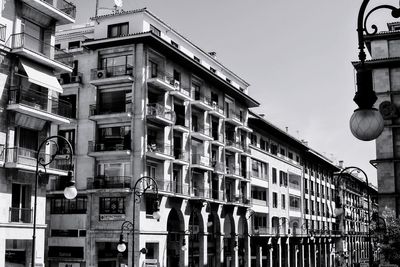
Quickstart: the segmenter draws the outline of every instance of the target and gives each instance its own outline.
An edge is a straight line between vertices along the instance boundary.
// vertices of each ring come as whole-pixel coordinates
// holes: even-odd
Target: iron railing
[[[130,113],[132,109],[131,107],[131,103],[130,102],[126,102],[124,98],[123,101],[115,102],[111,104],[107,105],[103,104],[101,105],[93,104],[89,106],[90,114],[90,116],[101,115],[111,114],[122,113],[126,113],[124,112]]]
[[[96,152],[113,151],[130,150],[130,138],[121,138],[122,140],[118,142],[102,142],[88,141],[88,144],[89,152]]]
[[[203,125],[197,124],[198,125],[194,124],[193,124],[192,127],[192,131],[195,132],[203,134],[207,136],[210,136],[211,134],[211,128],[202,126]]]
[[[91,177],[87,179],[87,188],[90,189],[110,189],[114,188],[123,189],[127,189],[131,188],[131,181],[132,177],[130,176],[98,176],[96,177]]]
[[[174,155],[175,159],[185,161],[187,161],[188,163],[189,159],[189,153],[186,151],[182,149],[174,148],[173,151],[174,151]]]
[[[200,93],[200,91],[195,91],[194,94],[194,99],[195,101],[199,101],[206,104],[211,106],[212,105],[211,98],[207,96],[203,95],[205,94]]]
[[[157,180],[158,188],[158,190],[164,192],[180,194],[185,195],[189,195],[190,189],[189,191],[189,187],[187,184],[183,184],[180,182],[169,181],[161,180]]]
[[[66,84],[78,83],[82,83],[82,80],[83,74],[78,72],[79,73],[74,74],[66,73],[61,74],[63,75],[58,75],[58,78],[59,82],[61,85]]]
[[[167,145],[162,143],[159,143],[149,142],[147,146],[147,152],[155,152],[167,155],[171,155],[172,157],[173,148],[171,145]]]
[[[37,151],[21,147],[12,147],[7,149],[7,158],[6,162],[10,162],[30,166],[36,166],[37,162]],[[69,160],[61,158],[57,158],[47,166],[51,169],[65,170],[65,171],[70,169]],[[48,163],[53,154],[47,154],[43,152],[40,152],[40,157],[45,158]]]
[[[133,74],[133,66],[128,64],[124,64],[126,65],[108,66],[110,67],[96,68],[91,70],[91,80],[97,80],[101,79],[108,78],[123,76],[132,76]]]
[[[65,101],[58,99],[51,98],[46,94],[36,91],[28,89],[22,88],[22,86],[15,86],[10,88],[9,93],[9,99],[8,104],[23,104],[34,108],[40,110],[48,112],[59,115],[64,117],[71,118],[72,116],[72,105]]]
[[[73,66],[73,58],[72,54],[68,53],[49,44],[41,40],[26,33],[19,33],[15,34],[11,34],[7,42],[7,46],[8,46],[12,49],[16,49],[23,48],[42,55],[48,57],[49,59],[58,61],[72,68]],[[55,59],[55,55],[57,52],[57,59]]]
[[[158,116],[171,121],[175,121],[176,116],[174,111],[173,111],[170,109],[168,109],[164,106],[160,104],[156,103],[151,103],[153,104],[148,104],[147,109],[147,116],[156,117]]]
[[[176,84],[172,74],[162,71],[158,70],[156,71],[158,72],[152,73],[151,72],[149,78],[156,78],[162,80],[171,85],[175,87],[174,84],[175,82],[176,88],[180,87],[180,84],[178,80]]]
[[[211,162],[210,158],[204,156],[200,154],[192,154],[192,164],[201,165],[203,166],[210,167],[211,163]]]
[[[44,2],[45,2],[59,10],[66,14],[70,17],[75,19],[76,15],[76,7],[73,3],[65,1],[66,0],[40,0]]]
[[[233,147],[238,149],[243,150],[243,146],[242,142],[230,140],[227,140],[225,141],[226,147]]]
[[[10,207],[9,210],[9,222],[28,223],[32,223],[32,209],[30,208],[20,208]]]

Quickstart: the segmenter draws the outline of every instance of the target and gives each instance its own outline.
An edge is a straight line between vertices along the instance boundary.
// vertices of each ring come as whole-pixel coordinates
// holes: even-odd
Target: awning
[[[29,82],[34,83],[38,85],[55,91],[61,93],[63,93],[63,89],[59,83],[57,79],[50,69],[46,69],[46,68],[32,62],[24,59],[20,59],[21,64],[25,70],[27,74]]]

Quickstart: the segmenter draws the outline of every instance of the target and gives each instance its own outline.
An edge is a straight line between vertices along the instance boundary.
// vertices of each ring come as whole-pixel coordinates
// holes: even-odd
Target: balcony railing
[[[289,188],[300,190],[300,184],[298,183],[292,183],[290,180],[289,183]]]
[[[210,158],[204,156],[200,154],[192,154],[192,164],[202,165],[203,166],[210,167],[211,163]]]
[[[173,151],[174,151],[174,155],[175,159],[185,161],[189,161],[189,153],[187,151],[180,149],[174,148]]]
[[[9,210],[9,222],[27,223],[31,223],[32,221],[32,209],[30,208],[18,208],[10,207]]]
[[[244,145],[241,142],[237,141],[230,140],[226,140],[226,143],[225,141],[226,146],[234,147],[238,149],[243,150]]]
[[[164,106],[160,104],[156,103],[151,103],[153,104],[148,104],[147,109],[147,115],[150,116],[157,116],[171,121],[175,121],[176,115],[175,117],[175,112],[170,109],[168,109]]]
[[[123,113],[127,112],[127,113],[131,112],[131,103],[124,100],[123,101],[115,102],[111,105],[99,105],[93,104],[89,106],[90,114],[90,116],[101,115],[114,114],[119,113]]]
[[[265,200],[258,199],[252,198],[251,201],[251,203],[256,205],[267,206],[267,201]]]
[[[24,89],[21,87],[12,87],[9,91],[9,104],[23,104],[34,108],[40,110],[48,112],[59,115],[64,117],[71,118],[72,116],[72,105],[65,101],[58,99],[49,98],[48,95],[40,92],[28,89]]]
[[[233,166],[229,166],[231,167],[226,167],[226,174],[229,175],[235,175],[239,176],[246,177],[246,172],[239,167]]]
[[[68,2],[64,0],[41,0],[49,4],[59,10],[66,14],[70,17],[75,19],[76,15],[76,6],[72,3]]]
[[[96,80],[121,76],[132,76],[133,74],[133,66],[128,64],[124,65],[110,66],[107,67],[101,68],[96,68],[91,70],[91,80]]]
[[[157,180],[158,188],[159,191],[167,192],[172,193],[187,195],[189,195],[189,186],[186,184],[184,184],[172,181]]]
[[[209,189],[206,189],[198,187],[193,187],[192,190],[192,194],[197,197],[207,198],[211,198],[212,192],[212,190],[208,188]]]
[[[121,142],[101,142],[89,141],[88,144],[89,152],[96,152],[113,151],[130,150],[130,141],[129,139],[128,139],[121,140]]]
[[[36,166],[37,162],[36,158],[37,152],[33,150],[21,147],[12,147],[7,149],[7,162],[10,162],[30,166]],[[60,158],[58,160],[57,158],[46,167],[53,169],[63,170],[67,171],[70,168],[68,160]],[[53,155],[41,152],[40,157],[45,159],[47,163]]]
[[[172,74],[168,73],[163,71],[157,70],[157,72],[153,73],[151,73],[149,78],[157,78],[164,81],[169,84],[175,87],[176,88],[181,87],[180,83],[179,81],[175,81]]]
[[[172,157],[172,152],[173,150],[171,145],[168,145],[160,143],[149,142],[147,146],[147,152],[155,152],[167,155],[171,155]]]
[[[211,128],[202,126],[203,125],[197,125],[193,124],[192,127],[192,131],[195,132],[203,134],[207,136],[210,136],[211,132]]]
[[[207,96],[204,95],[198,91],[195,91],[194,95],[194,99],[195,101],[199,101],[206,104],[211,106],[212,105],[211,100],[211,98]]]
[[[123,189],[129,189],[131,186],[131,181],[132,177],[130,176],[98,176],[96,177],[87,179],[87,188],[90,189],[116,189],[114,188]]]
[[[23,48],[38,54],[42,55],[52,60],[56,59],[54,58],[57,52],[57,60],[66,65],[72,68],[73,66],[73,58],[72,54],[66,52],[53,46],[26,33],[20,33],[16,34],[12,34],[9,38],[7,42],[7,46],[11,47],[11,49],[16,49]]]

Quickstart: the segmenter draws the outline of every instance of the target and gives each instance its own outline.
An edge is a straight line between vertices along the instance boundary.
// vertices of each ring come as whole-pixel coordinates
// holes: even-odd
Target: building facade
[[[1,5],[0,28],[0,159],[0,266],[30,266],[32,253],[33,214],[35,183],[36,153],[39,144],[47,137],[55,133],[56,125],[69,124],[71,115],[71,105],[58,96],[62,91],[54,72],[72,72],[72,62],[68,62],[69,56],[55,47],[55,26],[75,23],[75,6],[65,1],[16,0],[14,1],[3,1]],[[41,176],[38,183],[37,200],[35,266],[44,266],[45,256],[46,204],[46,183],[49,178],[65,176],[68,170],[63,160],[57,160],[47,167],[47,173]],[[54,149],[51,145],[45,145],[38,155],[47,160]],[[39,170],[44,173],[44,168]]]

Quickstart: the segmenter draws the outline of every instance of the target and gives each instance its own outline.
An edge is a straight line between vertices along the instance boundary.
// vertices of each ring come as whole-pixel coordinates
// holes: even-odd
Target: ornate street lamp
[[[122,253],[126,250],[126,241],[124,238],[124,231],[128,231],[133,233],[132,240],[132,267],[136,266],[135,265],[134,240],[135,242],[135,221],[136,207],[136,203],[140,203],[143,195],[149,190],[156,194],[155,200],[153,203],[153,218],[157,220],[160,219],[159,205],[158,196],[158,185],[155,179],[151,177],[147,176],[143,176],[137,180],[133,188],[134,205],[133,210],[133,217],[132,222],[128,221],[124,221],[121,226],[121,230],[119,242],[117,246],[117,250]],[[146,253],[146,249],[141,249],[140,252],[144,254]],[[137,188],[140,183],[144,188]]]
[[[41,176],[47,174],[47,168],[53,161],[57,159],[57,156],[61,156],[65,159],[69,161],[68,168],[68,172],[66,186],[64,190],[64,196],[68,199],[74,199],[77,194],[77,190],[75,186],[75,182],[73,179],[73,165],[72,161],[73,149],[71,144],[65,137],[61,136],[50,136],[45,139],[39,146],[36,152],[36,169],[35,176],[34,199],[33,226],[31,266],[35,266],[35,259],[36,228],[37,206],[37,201],[38,181]],[[56,149],[51,151],[52,154],[46,156],[40,152],[45,145],[54,145]],[[60,141],[61,140],[65,143],[63,147],[60,147],[57,141]],[[38,168],[40,167],[44,169],[44,173]]]
[[[391,10],[391,15],[395,18],[400,18],[400,9],[389,5],[381,5],[371,9],[365,17],[366,8],[370,0],[364,0],[360,8],[357,21],[358,43],[359,54],[358,57],[360,62],[354,65],[357,72],[356,76],[357,84],[357,90],[353,100],[357,104],[359,108],[355,110],[350,120],[350,128],[353,135],[357,138],[364,141],[370,141],[375,139],[382,133],[384,126],[384,122],[382,116],[379,111],[375,108],[373,106],[377,99],[377,97],[373,89],[372,74],[372,70],[367,68],[365,64],[366,55],[364,51],[365,47],[364,42],[364,34],[369,35],[373,35],[377,33],[378,29],[376,25],[372,25],[371,27],[374,31],[370,32],[367,30],[366,23],[370,14],[379,9],[387,9]]]
[[[371,236],[371,216],[370,203],[371,199],[370,194],[369,183],[367,174],[361,169],[357,167],[352,166],[344,168],[336,177],[335,180],[335,196],[336,194],[335,203],[335,212],[337,217],[342,215],[344,206],[342,204],[340,200],[339,193],[339,188],[345,175],[352,175],[353,172],[361,172],[365,178],[365,182],[367,187],[367,192],[368,200],[367,198],[368,206],[368,233],[369,255],[369,266],[373,266],[373,252]],[[344,193],[343,191],[343,195],[344,197]]]

